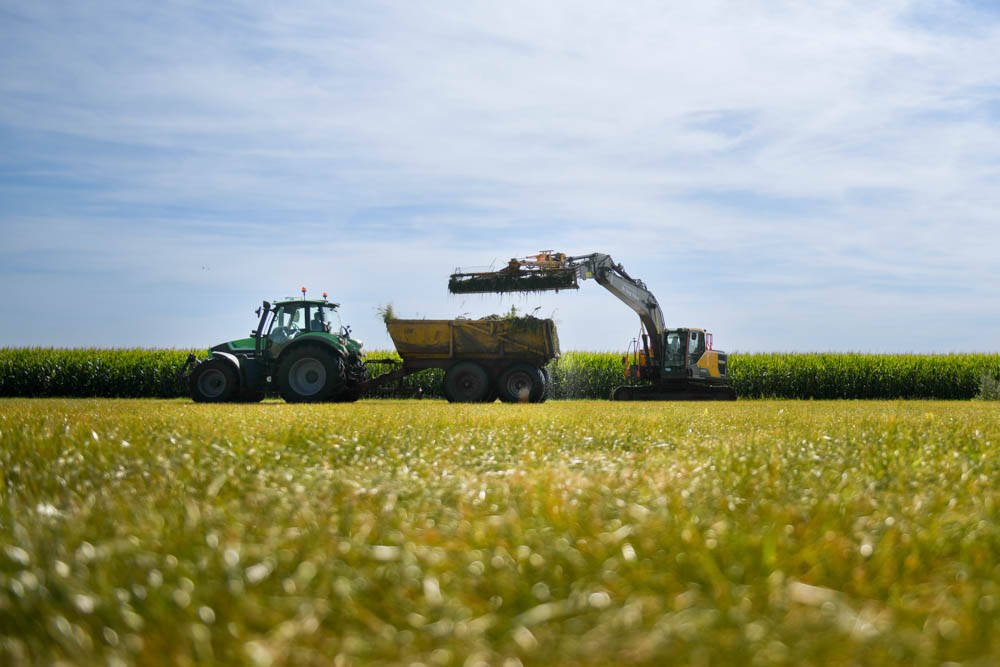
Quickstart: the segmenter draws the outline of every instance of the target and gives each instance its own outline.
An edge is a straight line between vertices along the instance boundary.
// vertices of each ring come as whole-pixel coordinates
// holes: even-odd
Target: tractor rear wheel
[[[527,364],[515,364],[501,374],[497,387],[500,399],[504,402],[512,403],[519,402],[541,402],[545,389],[545,378],[540,369]]]
[[[190,376],[189,385],[192,398],[195,402],[215,403],[220,402],[227,402],[236,400],[239,388],[239,381],[236,369],[228,362],[218,359],[211,359],[198,365]]]
[[[287,352],[279,364],[277,375],[280,395],[289,403],[304,402],[317,402],[331,400],[342,390],[345,380],[344,365],[342,359],[331,351],[315,345],[304,345]]]
[[[449,402],[482,402],[490,395],[490,384],[489,375],[483,367],[475,362],[466,361],[457,363],[446,372],[444,380],[444,393]]]

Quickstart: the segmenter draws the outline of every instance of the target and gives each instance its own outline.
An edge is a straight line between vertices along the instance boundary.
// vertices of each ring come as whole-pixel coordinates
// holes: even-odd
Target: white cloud
[[[656,3],[385,3],[360,9],[321,2],[266,7],[251,3],[163,4],[147,17],[125,3],[19,8],[0,15],[0,139],[8,157],[0,157],[0,229],[7,239],[3,284],[26,307],[37,298],[20,287],[26,276],[43,272],[53,289],[101,296],[112,279],[117,298],[129,298],[128,285],[157,285],[157,297],[180,307],[194,284],[210,299],[253,300],[308,282],[334,281],[346,305],[365,312],[391,299],[399,310],[446,316],[467,303],[445,294],[446,275],[457,265],[484,264],[550,246],[572,252],[607,251],[655,290],[671,323],[709,326],[739,349],[983,349],[1000,335],[1000,316],[983,315],[983,303],[997,300],[991,268],[1000,233],[994,219],[998,204],[1000,73],[989,65],[1000,48],[999,18],[964,2],[910,0],[870,3],[708,2],[678,8]],[[617,350],[638,326],[631,312],[593,284],[579,293],[514,300],[560,316],[564,346]],[[120,328],[92,326],[80,344],[191,344],[163,315],[163,326],[124,337]],[[942,347],[916,328],[943,313],[982,332]],[[23,330],[0,324],[0,344],[27,344]],[[866,327],[895,327],[899,334],[872,347]],[[223,320],[231,327],[253,303],[232,304]],[[486,313],[506,305],[486,299],[472,305]],[[225,337],[205,312],[206,335]]]

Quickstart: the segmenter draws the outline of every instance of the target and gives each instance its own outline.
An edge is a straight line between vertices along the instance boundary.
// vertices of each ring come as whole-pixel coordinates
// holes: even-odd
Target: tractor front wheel
[[[190,376],[189,385],[192,398],[195,402],[213,403],[233,401],[237,399],[239,379],[236,369],[228,362],[218,359],[211,359],[198,365]]]
[[[345,381],[344,365],[342,359],[331,351],[314,345],[305,345],[287,352],[279,363],[277,375],[280,395],[289,403],[300,402],[316,402],[332,400],[341,391]]]

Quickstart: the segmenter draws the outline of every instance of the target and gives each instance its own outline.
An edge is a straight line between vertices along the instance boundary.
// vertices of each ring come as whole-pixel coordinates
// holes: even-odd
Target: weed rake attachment
[[[543,251],[538,254],[522,258],[513,258],[505,268],[497,271],[475,272],[464,272],[460,269],[451,275],[449,281],[449,291],[454,294],[485,293],[536,292],[579,288],[576,267],[568,265],[566,254]]]

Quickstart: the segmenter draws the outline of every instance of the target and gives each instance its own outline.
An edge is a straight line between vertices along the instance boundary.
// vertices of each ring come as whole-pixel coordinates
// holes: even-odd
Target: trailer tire
[[[466,361],[457,363],[446,371],[444,382],[444,393],[449,402],[483,402],[490,394],[491,389],[488,372],[476,362]]]
[[[211,359],[198,365],[192,373],[189,380],[189,386],[192,398],[195,402],[213,403],[236,401],[239,389],[239,380],[237,371],[229,362],[218,359]]]
[[[288,351],[280,361],[277,374],[280,395],[289,403],[308,402],[318,402],[331,400],[342,390],[345,380],[344,364],[341,358],[328,349],[315,345],[304,345]]]
[[[500,375],[497,386],[500,399],[504,402],[512,403],[521,402],[527,402],[536,403],[541,401],[545,388],[545,377],[539,368],[526,364],[514,364]]]
[[[550,373],[546,367],[540,367],[540,370],[543,376],[544,382],[544,388],[541,396],[538,402],[542,403],[551,397],[552,387],[552,381]]]

